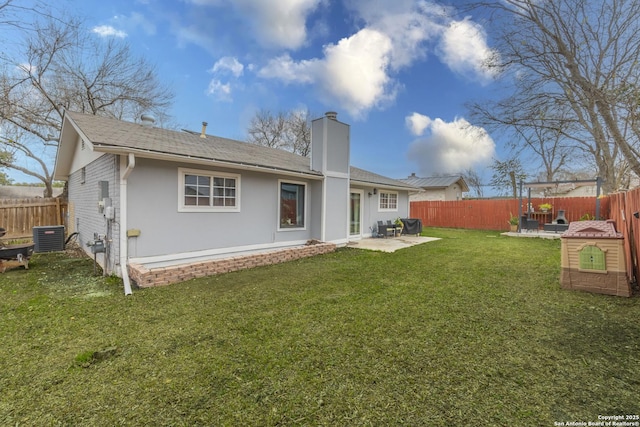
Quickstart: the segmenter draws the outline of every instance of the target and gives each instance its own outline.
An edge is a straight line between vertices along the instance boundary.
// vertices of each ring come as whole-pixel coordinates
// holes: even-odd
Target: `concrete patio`
[[[381,251],[390,253],[395,251],[401,249],[441,239],[438,238],[419,236],[404,235],[398,237],[376,238],[364,238],[360,240],[349,242],[347,246],[360,249]]]

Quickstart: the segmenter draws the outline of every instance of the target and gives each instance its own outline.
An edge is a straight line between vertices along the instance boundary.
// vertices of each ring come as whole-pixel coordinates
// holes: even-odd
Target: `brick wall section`
[[[332,252],[336,250],[336,245],[332,243],[318,243],[293,248],[289,248],[262,253],[245,255],[235,257],[177,265],[173,266],[148,269],[141,265],[133,264],[129,265],[129,276],[139,287],[151,287],[171,284],[191,279],[235,271],[256,267],[280,263]]]

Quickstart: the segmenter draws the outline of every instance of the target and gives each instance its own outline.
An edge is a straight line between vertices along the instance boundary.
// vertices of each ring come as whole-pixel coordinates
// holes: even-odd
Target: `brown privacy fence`
[[[430,201],[410,202],[410,218],[420,218],[424,226],[509,231],[509,215],[518,216],[519,199],[481,199],[477,200],[445,201]],[[531,198],[531,205],[536,212],[540,211],[539,204],[548,203],[554,206],[546,218],[555,219],[559,210],[563,210],[568,221],[576,221],[587,215],[591,218],[595,217],[596,211],[596,199],[592,197],[569,197],[565,198]],[[606,197],[600,197],[600,218],[609,218],[609,211],[610,199]],[[523,198],[522,212],[526,212],[528,200]]]
[[[21,238],[32,237],[33,233],[32,228],[36,226],[61,225],[65,225],[68,209],[68,204],[66,199],[54,198],[30,198],[26,199],[0,199],[0,226],[6,230],[5,238]]]

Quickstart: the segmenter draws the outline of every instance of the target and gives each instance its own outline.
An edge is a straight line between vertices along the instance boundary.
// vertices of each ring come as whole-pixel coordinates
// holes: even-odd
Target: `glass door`
[[[362,198],[363,192],[358,192],[352,191],[350,194],[350,196],[349,225],[350,223],[349,234],[352,236],[361,236],[362,234],[361,228],[362,214]]]

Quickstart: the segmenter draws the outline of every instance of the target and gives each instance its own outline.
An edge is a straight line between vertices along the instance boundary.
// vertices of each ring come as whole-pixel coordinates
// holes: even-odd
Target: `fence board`
[[[64,225],[64,219],[67,218],[68,204],[65,199],[53,198],[29,198],[27,199],[0,199],[0,227],[5,228],[6,232],[5,238],[19,238],[32,237],[32,229],[37,226],[60,225]]]

